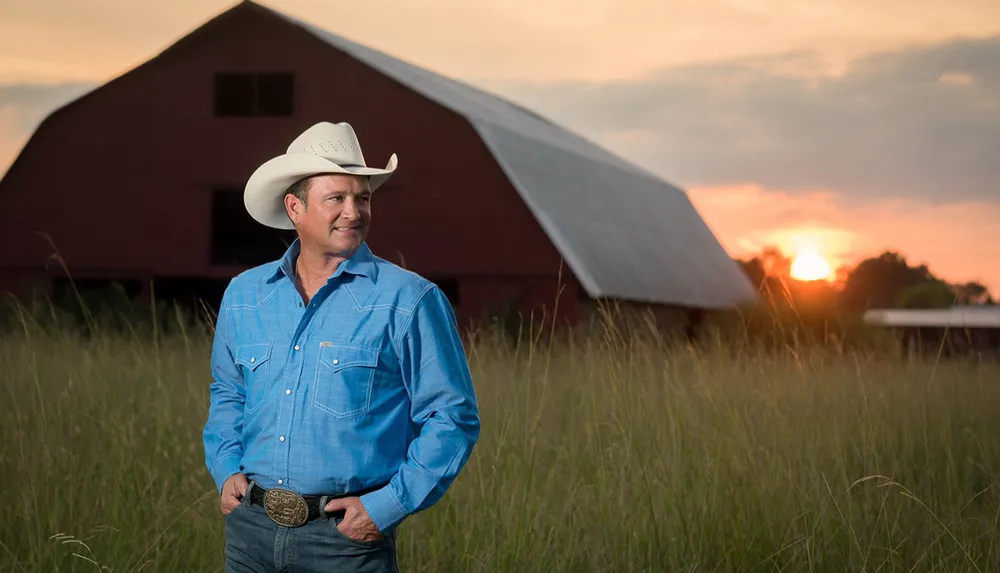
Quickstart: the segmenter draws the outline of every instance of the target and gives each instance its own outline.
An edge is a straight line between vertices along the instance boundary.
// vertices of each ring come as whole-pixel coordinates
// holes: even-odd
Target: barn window
[[[254,102],[254,76],[249,74],[218,74],[215,79],[215,113],[219,116],[253,116]]]
[[[292,74],[282,73],[272,73],[257,75],[257,109],[258,115],[267,116],[292,116],[292,109],[294,89],[294,82]]]
[[[294,92],[294,76],[290,73],[263,73],[259,74],[241,73],[217,73],[214,82],[215,92],[214,103],[216,116],[225,117],[280,116],[291,116],[293,112]]]
[[[255,266],[280,258],[295,237],[294,232],[268,228],[255,221],[246,211],[243,201],[243,193],[241,189],[215,189],[212,196],[210,261],[214,265]]]

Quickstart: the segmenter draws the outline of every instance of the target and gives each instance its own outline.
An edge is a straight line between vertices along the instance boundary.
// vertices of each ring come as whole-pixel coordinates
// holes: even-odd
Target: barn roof
[[[475,129],[589,295],[706,308],[725,307],[754,299],[755,293],[749,279],[727,253],[691,203],[685,192],[581,137],[509,101],[351,41],[267,7],[255,4],[296,26],[301,27],[328,44],[437,103],[465,117]]]
[[[243,0],[236,8],[262,11],[301,29],[417,93],[466,118],[473,127],[556,248],[590,296],[659,303],[702,308],[722,308],[753,300],[757,296],[749,279],[737,263],[731,259],[683,190],[534,112],[498,96],[406,62],[357,43],[253,1]],[[95,92],[96,88],[49,114],[43,124],[64,109]]]

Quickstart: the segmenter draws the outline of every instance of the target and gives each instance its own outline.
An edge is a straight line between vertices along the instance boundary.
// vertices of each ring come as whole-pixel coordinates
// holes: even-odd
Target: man
[[[245,208],[262,225],[296,231],[297,238],[281,259],[246,271],[233,279],[223,295],[211,358],[211,402],[204,434],[207,467],[218,488],[226,529],[226,570],[234,572],[317,571],[396,571],[395,530],[405,518],[436,504],[465,465],[479,436],[478,407],[468,366],[449,301],[433,283],[373,255],[365,241],[371,221],[371,196],[395,171],[398,159],[392,155],[385,169],[368,168],[351,125],[322,122],[310,128],[293,141],[286,153],[259,166],[245,188]]]

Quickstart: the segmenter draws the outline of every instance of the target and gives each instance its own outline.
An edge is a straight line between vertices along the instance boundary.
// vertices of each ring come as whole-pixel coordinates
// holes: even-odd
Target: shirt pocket
[[[272,347],[272,342],[241,345],[235,349],[235,362],[243,367],[244,380],[246,392],[245,403],[245,413],[250,414],[254,413],[262,407],[265,402],[269,385],[269,370]]]
[[[379,349],[342,345],[326,345],[319,348],[317,375],[314,383],[312,403],[318,408],[337,418],[346,419],[364,415],[369,411],[379,355]]]

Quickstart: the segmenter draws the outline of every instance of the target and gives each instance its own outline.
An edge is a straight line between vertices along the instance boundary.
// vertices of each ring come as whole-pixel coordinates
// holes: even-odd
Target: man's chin
[[[353,254],[362,244],[364,237],[359,233],[352,236],[344,236],[335,231],[327,241],[327,248],[334,252],[341,253],[345,253]]]

